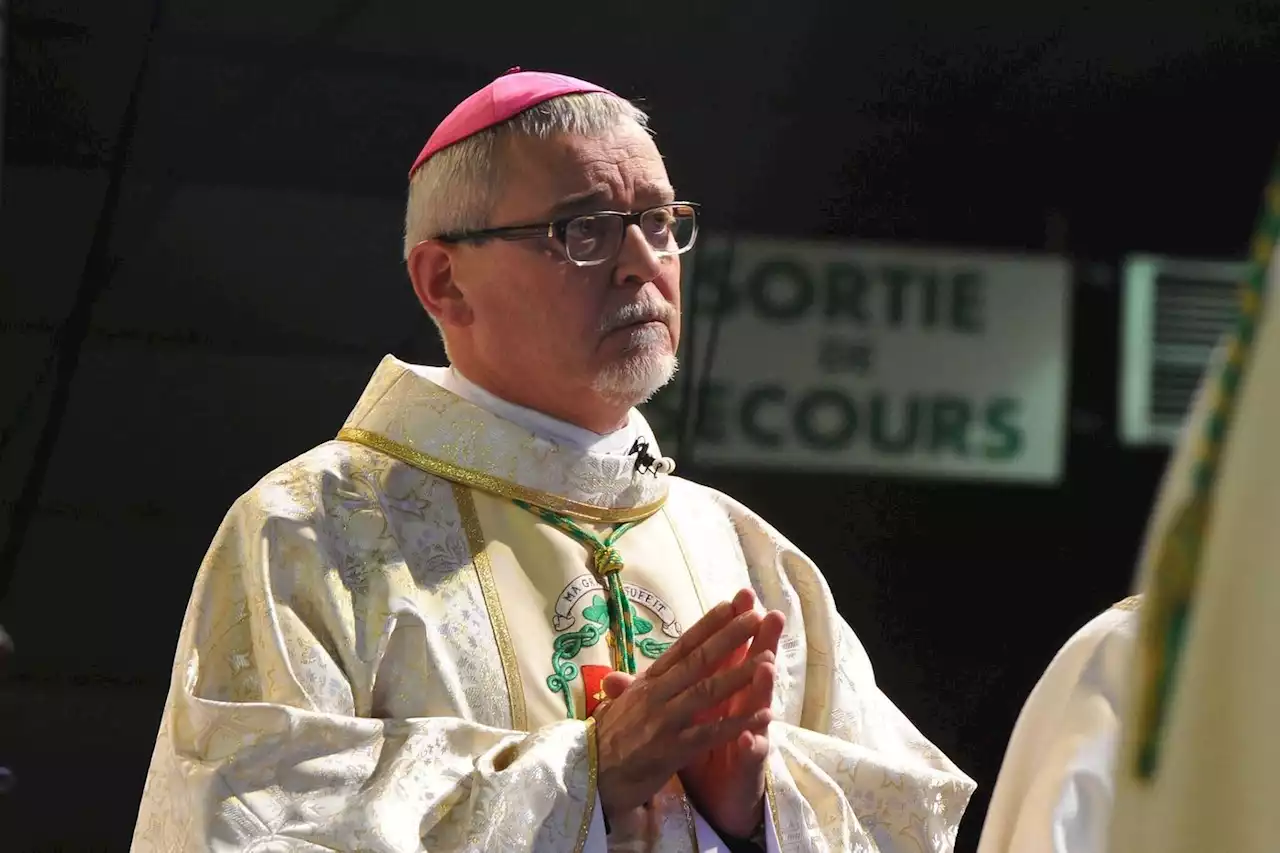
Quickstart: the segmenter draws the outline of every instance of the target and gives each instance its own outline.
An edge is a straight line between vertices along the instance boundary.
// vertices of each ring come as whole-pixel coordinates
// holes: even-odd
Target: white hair
[[[510,138],[529,137],[544,139],[556,134],[593,135],[605,133],[625,121],[633,121],[648,132],[648,114],[625,99],[606,93],[577,93],[557,97],[537,105],[496,126],[489,128],[437,152],[420,167],[410,180],[406,210],[403,252],[406,260],[416,244],[442,234],[484,228],[503,181],[502,147]]]

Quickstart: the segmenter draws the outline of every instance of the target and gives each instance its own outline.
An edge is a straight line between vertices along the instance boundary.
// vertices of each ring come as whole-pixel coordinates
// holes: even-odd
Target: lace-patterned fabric
[[[566,721],[529,733],[513,729],[503,664],[451,484],[356,445],[330,443],[289,464],[259,484],[232,508],[201,568],[180,639],[173,681],[146,784],[132,848],[136,851],[205,851],[209,849],[396,851],[441,850],[580,850],[596,806],[589,728],[581,721]]]

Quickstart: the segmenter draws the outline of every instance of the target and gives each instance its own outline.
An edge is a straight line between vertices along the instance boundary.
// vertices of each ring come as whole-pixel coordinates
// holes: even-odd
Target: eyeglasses
[[[516,240],[547,238],[556,241],[569,261],[580,267],[594,266],[611,261],[619,254],[628,227],[638,226],[647,243],[659,257],[682,254],[692,248],[698,232],[697,215],[699,205],[687,202],[673,202],[637,213],[605,211],[563,218],[548,222],[442,234],[435,239],[447,242],[482,242],[489,239]]]

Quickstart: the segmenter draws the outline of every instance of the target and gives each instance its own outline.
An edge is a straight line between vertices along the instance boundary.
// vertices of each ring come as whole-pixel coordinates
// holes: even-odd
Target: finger
[[[744,733],[767,727],[772,718],[769,709],[761,709],[750,714],[734,716],[689,727],[679,734],[673,742],[676,747],[693,755],[700,755],[709,750],[735,740]]]
[[[748,642],[742,644],[733,650],[723,659],[714,665],[706,674],[710,675],[714,670],[723,669],[740,664],[747,659],[751,650],[751,644]]]
[[[647,669],[646,676],[653,678],[659,677],[685,658],[693,649],[697,648],[736,618],[733,602],[726,601],[717,605],[707,612],[693,625],[664,653]]]
[[[748,655],[770,650],[777,657],[779,643],[785,624],[785,617],[780,611],[770,611],[764,615],[759,629],[750,642],[749,647],[743,646],[733,652],[718,668],[722,669],[730,665],[734,665],[747,659]]]
[[[738,752],[738,757],[740,764],[748,765],[760,762],[767,758],[769,747],[769,741],[766,733],[768,728],[767,724],[762,727],[748,730],[738,735],[735,742]]]
[[[752,680],[746,688],[733,695],[727,704],[727,714],[731,715],[744,713],[772,706],[774,688],[776,681],[776,659],[771,651],[766,659],[763,652],[758,657],[760,661],[753,674]]]
[[[753,657],[762,662],[756,668],[749,684],[734,694],[714,710],[717,716],[729,716],[771,706],[773,702],[773,684],[777,677],[777,656],[771,651],[766,659],[763,651]]]
[[[730,622],[687,653],[684,658],[673,665],[662,670],[656,675],[654,683],[661,698],[670,698],[680,693],[718,667],[721,661],[755,634],[763,616],[755,611],[750,611],[737,616]],[[648,670],[647,675],[652,674],[657,665],[666,661],[665,654]]]
[[[764,616],[751,645],[752,652],[772,651],[776,655],[781,637],[785,627],[785,616],[779,611],[769,611]]]
[[[742,712],[762,708],[768,708],[772,706],[773,702],[777,671],[776,658],[759,666],[755,672],[748,696],[743,704]]]
[[[615,671],[605,676],[601,684],[602,688],[609,699],[618,699],[622,694],[635,680],[635,676],[625,673]]]
[[[754,682],[759,668],[773,665],[772,653],[765,652],[737,666],[721,671],[710,677],[701,679],[666,703],[670,713],[676,720],[691,720],[702,712],[715,707]],[[728,708],[731,716],[736,709]]]
[[[737,593],[732,601],[735,613],[740,614],[750,612],[756,608],[757,598],[751,588],[744,588]],[[749,644],[744,644],[729,654],[726,659],[719,663],[716,668],[723,668],[741,663],[747,659],[749,652]],[[753,651],[756,642],[754,640],[750,645]],[[776,643],[773,649],[776,654]],[[758,650],[764,651],[764,647]]]

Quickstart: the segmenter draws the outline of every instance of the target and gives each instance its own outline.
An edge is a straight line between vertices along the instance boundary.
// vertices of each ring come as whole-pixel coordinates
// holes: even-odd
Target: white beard
[[[623,358],[602,370],[593,383],[594,390],[610,400],[635,406],[646,402],[673,378],[678,368],[678,360],[668,347],[668,337],[665,330],[648,327],[638,330]]]

